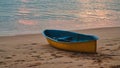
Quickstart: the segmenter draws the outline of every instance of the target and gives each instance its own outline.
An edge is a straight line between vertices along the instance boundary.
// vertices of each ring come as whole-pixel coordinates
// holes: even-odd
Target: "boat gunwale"
[[[66,31],[65,30],[61,30],[51,29],[47,29],[43,31],[42,34],[47,38],[56,42],[65,43],[82,43],[87,42],[94,41],[98,40],[98,37],[94,35],[81,34],[76,32],[68,31],[66,32],[69,32],[82,35],[94,37],[95,39],[96,40],[92,40],[80,41],[73,41],[69,42],[61,41],[56,40],[50,37],[45,34],[45,31],[50,30],[62,31]]]

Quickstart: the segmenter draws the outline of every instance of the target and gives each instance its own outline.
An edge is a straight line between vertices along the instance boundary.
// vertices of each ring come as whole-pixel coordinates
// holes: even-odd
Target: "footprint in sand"
[[[115,44],[106,44],[106,46],[113,46]]]
[[[24,62],[26,60],[21,60],[23,59],[19,60],[15,60],[14,62]]]
[[[27,67],[33,67],[38,66],[42,64],[41,62],[32,62],[34,63],[30,63]]]
[[[0,52],[7,52],[4,50],[0,49]]]
[[[106,44],[106,46],[113,46],[118,44],[116,43],[112,43],[110,44]]]
[[[80,65],[76,65],[80,67],[83,66],[82,64]]]
[[[110,66],[110,68],[120,68],[120,65],[112,65],[114,66]]]
[[[6,57],[4,58],[6,59],[12,59],[12,57],[10,56]]]
[[[104,49],[107,50],[112,50],[110,49]]]
[[[31,43],[31,45],[37,45],[39,43]]]
[[[54,58],[59,58],[63,57],[63,56],[55,54],[52,54],[50,55],[56,57]]]
[[[2,65],[7,64],[3,61],[0,61],[0,65]]]
[[[37,45],[39,43],[34,43],[26,44],[26,43],[22,45]]]

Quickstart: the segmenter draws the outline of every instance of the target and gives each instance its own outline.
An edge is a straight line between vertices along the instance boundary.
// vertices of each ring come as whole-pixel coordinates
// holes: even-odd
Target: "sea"
[[[9,36],[14,35],[29,34],[33,34],[40,33],[44,30],[47,29],[51,29],[70,30],[74,30],[91,29],[95,28],[114,27],[120,27],[120,0],[0,0],[0,36]]]

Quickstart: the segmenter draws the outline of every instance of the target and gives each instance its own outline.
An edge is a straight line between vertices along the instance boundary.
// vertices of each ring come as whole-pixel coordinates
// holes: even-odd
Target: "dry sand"
[[[0,37],[0,68],[120,68],[120,31],[120,27],[116,27],[112,28],[100,28],[96,29],[80,30],[78,30],[74,31],[80,33],[93,34],[99,37],[100,39],[98,40],[97,47],[97,54],[93,54],[81,53],[72,52],[64,51],[57,49],[54,48],[49,45],[44,37],[40,34],[27,35],[11,36]]]

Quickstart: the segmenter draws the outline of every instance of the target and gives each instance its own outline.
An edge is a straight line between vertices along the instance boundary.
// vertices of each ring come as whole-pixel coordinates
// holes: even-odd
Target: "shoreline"
[[[94,30],[98,30],[111,29],[119,29],[120,27],[102,27],[100,28],[94,28],[86,29],[82,29],[76,30],[78,29],[74,30],[65,30],[67,31],[80,32],[80,31],[84,33],[85,31],[85,34],[88,30],[93,31]],[[20,34],[6,35],[0,35],[0,37],[7,37],[20,36],[33,35],[37,35],[42,34],[42,32],[38,33],[38,32],[34,33],[30,33]],[[58,30],[59,30],[59,29],[58,28]]]
[[[19,34],[15,32],[13,35],[11,32],[7,34],[5,33],[6,34],[2,33],[0,36],[1,37],[10,36],[14,36],[27,35],[33,35],[42,33],[42,31],[36,31],[33,33],[29,31],[28,32],[22,33]],[[78,29],[72,30],[65,29],[67,30],[65,31],[81,31],[90,30],[103,29],[116,28],[120,28],[120,26],[115,26],[117,27],[105,27],[93,28],[80,29],[76,30]],[[64,30],[63,28],[62,30]],[[58,30],[59,30],[59,29],[58,28]]]
[[[0,39],[0,68],[22,68],[20,67],[26,68],[30,68],[28,67],[35,68],[61,68],[62,65],[62,68],[99,68],[109,68],[120,67],[120,35],[119,37],[120,31],[120,27],[111,27],[109,28],[99,28],[95,29],[77,30],[71,30],[78,33],[91,34],[95,35],[99,37],[99,39],[97,42],[97,54],[92,54],[80,53],[65,51],[61,50],[51,47],[41,33],[39,34],[28,34],[24,35],[8,36],[1,36]]]

